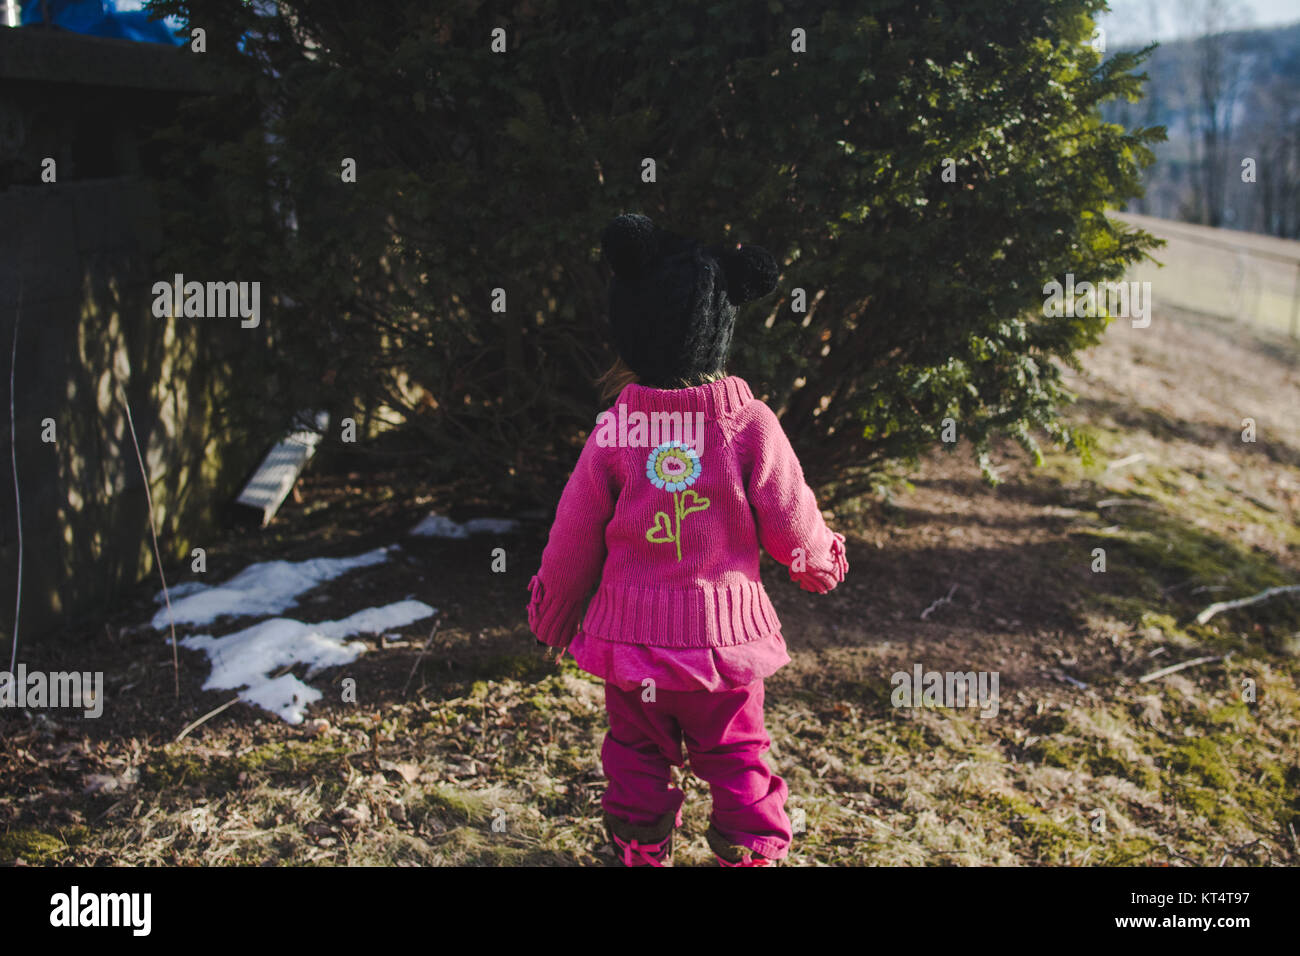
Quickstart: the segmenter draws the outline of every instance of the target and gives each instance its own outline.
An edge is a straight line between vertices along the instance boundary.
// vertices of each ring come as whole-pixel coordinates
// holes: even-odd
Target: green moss
[[[988,796],[985,802],[1002,818],[1013,832],[1021,836],[1048,862],[1060,862],[1064,850],[1083,841],[1082,833],[1073,831],[1053,819],[1043,811],[1022,797],[1003,793],[996,793]]]
[[[491,819],[497,807],[490,797],[478,792],[443,786],[426,792],[423,801],[426,808],[440,817],[446,817],[470,823],[482,823]]]
[[[891,681],[883,677],[851,682],[844,690],[845,695],[851,700],[858,702],[873,710],[892,707],[892,698],[894,687]],[[824,699],[815,698],[809,702],[825,705]]]
[[[291,740],[268,743],[243,754],[222,756],[204,759],[186,750],[184,744],[172,744],[156,752],[142,770],[141,779],[146,786],[153,789],[166,789],[185,786],[228,788],[234,786],[241,773],[298,773],[315,774],[336,766],[348,752],[326,736],[307,740]]]
[[[1205,785],[1226,790],[1234,786],[1234,777],[1220,754],[1218,747],[1208,738],[1191,738],[1172,747],[1168,760],[1170,768],[1179,773],[1192,775]]]
[[[532,680],[549,673],[553,666],[538,654],[511,654],[494,656],[487,661],[484,667],[487,674],[497,679],[512,679],[522,681]]]
[[[1208,477],[1187,481],[1187,472],[1149,466],[1131,478],[1132,497],[1153,503],[1159,507],[1133,507],[1122,512],[1124,524],[1140,536],[1133,546],[1139,553],[1175,570],[1200,575],[1247,576],[1258,581],[1276,579],[1283,571],[1269,554],[1243,547],[1215,530],[1233,522],[1263,525],[1291,544],[1300,545],[1300,531],[1283,515],[1260,508],[1243,495],[1217,492]]]
[[[1069,728],[1068,722],[1063,714],[1054,712],[1043,715],[1032,723],[1031,728],[1033,733],[1041,735],[1047,735],[1065,733]]]
[[[230,767],[235,773],[242,772],[316,773],[336,766],[349,751],[324,736],[307,740],[292,740],[269,743],[231,760]]]
[[[1243,815],[1230,804],[1224,802],[1222,794],[1215,789],[1190,785],[1176,785],[1174,789],[1179,805],[1197,815],[1204,817],[1214,827],[1221,827],[1231,823],[1245,823]]]
[[[1205,720],[1208,725],[1219,727],[1227,727],[1237,731],[1247,730],[1253,718],[1252,710],[1242,701],[1236,700],[1226,705],[1212,707],[1207,714]]]
[[[1134,615],[1147,615],[1143,626],[1155,626],[1170,636],[1182,635],[1213,646],[1227,638],[1237,645],[1241,643],[1232,615],[1221,615],[1203,627],[1188,620],[1212,599],[1191,596],[1194,587],[1229,586],[1232,595],[1245,595],[1293,582],[1294,573],[1268,552],[1245,548],[1219,534],[1190,524],[1188,514],[1172,515],[1146,508],[1125,508],[1122,528],[1115,532],[1087,531],[1075,533],[1090,547],[1104,547],[1107,555],[1107,583],[1112,590],[1094,595],[1100,606],[1128,621],[1138,620]],[[1250,609],[1250,623],[1260,626],[1263,646],[1273,651],[1300,626],[1300,602],[1279,600]],[[1204,520],[1213,527],[1224,526],[1222,513],[1218,521]]]
[[[1124,429],[1091,423],[1076,425],[1077,441],[1080,446],[1078,455],[1055,449],[1044,450],[1042,463],[1035,469],[1035,475],[1067,485],[1074,484],[1082,480],[1098,478],[1102,473],[1108,460],[1117,456],[1116,448],[1129,436]]]
[[[1227,635],[1238,645],[1242,642],[1232,625],[1245,619],[1224,614],[1204,627],[1186,622],[1213,599],[1192,594],[1197,586],[1227,586],[1235,596],[1294,581],[1294,573],[1273,553],[1239,544],[1238,526],[1247,525],[1263,528],[1283,548],[1300,549],[1300,530],[1285,509],[1276,509],[1210,474],[1148,463],[1105,481],[1100,469],[1085,469],[1069,456],[1049,456],[1047,471],[1063,483],[1081,484],[1080,502],[1119,497],[1135,502],[1095,513],[1098,521],[1116,528],[1075,530],[1071,535],[1087,549],[1105,548],[1108,572],[1100,577],[1103,585],[1088,600],[1122,620],[1133,622],[1154,608],[1161,619],[1151,622],[1169,636],[1184,636],[1213,645],[1222,643]],[[1245,612],[1251,625],[1262,624],[1262,643],[1271,651],[1300,627],[1300,601],[1277,601]],[[1131,435],[1123,429],[1102,429],[1098,434],[1102,460],[1131,451]],[[1151,415],[1152,435],[1160,435],[1160,416]]]
[[[1030,759],[1044,764],[1087,774],[1093,777],[1111,776],[1127,780],[1153,793],[1159,786],[1159,774],[1154,764],[1130,757],[1116,747],[1115,738],[1128,738],[1141,753],[1144,731],[1135,725],[1121,704],[1111,706],[1095,706],[1087,712],[1088,727],[1074,726],[1064,713],[1047,713],[1033,722],[1030,729],[1041,738],[1026,746],[1025,752]]]
[[[895,721],[890,727],[890,747],[893,752],[902,753],[923,753],[935,746],[941,745],[941,741],[925,727],[913,721]]]
[[[1046,765],[1088,774],[1093,777],[1111,776],[1128,780],[1138,786],[1153,791],[1159,787],[1159,773],[1154,767],[1127,761],[1112,748],[1107,748],[1103,741],[1065,740],[1048,736],[1030,746],[1026,752],[1030,758]]]
[[[1140,836],[1127,836],[1118,838],[1104,846],[1102,853],[1093,857],[1098,865],[1118,866],[1131,865],[1154,862],[1150,859],[1154,851],[1161,849],[1161,843],[1148,837]]]
[[[1295,784],[1300,781],[1300,768],[1260,758],[1262,752],[1255,748],[1241,747],[1235,732],[1231,738],[1223,735],[1190,739],[1170,747],[1166,767],[1175,775],[1166,784],[1181,805],[1203,816],[1214,825],[1258,826],[1260,819],[1273,819],[1283,831],[1299,816],[1300,800],[1295,797]]]
[[[10,863],[20,858],[26,863],[34,865],[51,865],[62,861],[71,847],[85,841],[90,831],[84,826],[73,826],[54,835],[34,828],[21,828],[0,834],[0,862]]]
[[[190,786],[233,785],[237,775],[220,761],[206,760],[186,751],[181,744],[173,744],[154,752],[141,771],[141,781],[147,788],[161,790]]]
[[[1005,763],[1005,755],[994,746],[972,745],[966,752],[966,757],[979,763]]]

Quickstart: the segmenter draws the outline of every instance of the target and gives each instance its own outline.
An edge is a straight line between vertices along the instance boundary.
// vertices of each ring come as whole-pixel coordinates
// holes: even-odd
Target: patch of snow
[[[520,522],[514,519],[492,518],[476,518],[465,521],[464,526],[470,534],[481,533],[511,533],[517,531]]]
[[[493,518],[473,518],[461,524],[435,512],[427,516],[409,532],[411,535],[463,539],[474,533],[511,533],[518,529],[519,523],[516,519]]]
[[[208,634],[193,635],[180,640],[184,646],[207,653],[213,670],[202,688],[240,690],[239,698],[276,714],[291,724],[303,723],[306,706],[322,698],[322,692],[304,683],[290,672],[274,678],[270,675],[287,666],[308,663],[312,672],[352,662],[366,650],[365,642],[344,640],[349,637],[400,627],[437,613],[436,609],[420,601],[404,600],[383,606],[363,609],[342,620],[308,624],[288,618],[270,618],[242,630],[219,638]]]
[[[176,624],[209,625],[222,615],[245,616],[276,614],[295,605],[298,595],[356,568],[384,563],[391,548],[386,547],[345,558],[318,558],[297,562],[279,560],[254,563],[223,584],[212,586],[196,582],[184,582],[170,589],[172,615]],[[150,623],[157,630],[168,629],[168,612],[162,591],[154,597],[161,606]]]
[[[194,580],[181,582],[168,588],[168,593],[173,601],[181,597],[184,597],[202,590],[209,588],[211,586],[199,581]],[[155,600],[160,603],[164,603],[163,593],[160,590],[155,597]]]
[[[426,536],[450,538],[466,538],[470,535],[463,525],[459,524],[444,516],[431,513],[412,529],[409,533],[416,536]]]

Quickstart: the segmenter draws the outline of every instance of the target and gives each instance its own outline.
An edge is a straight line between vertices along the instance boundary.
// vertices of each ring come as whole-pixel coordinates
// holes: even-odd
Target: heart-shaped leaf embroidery
[[[680,512],[683,518],[689,514],[707,509],[711,503],[709,498],[700,496],[694,491],[687,489],[681,495]]]
[[[665,512],[660,511],[656,513],[654,526],[645,533],[646,540],[653,543],[673,543],[675,539],[669,517]]]

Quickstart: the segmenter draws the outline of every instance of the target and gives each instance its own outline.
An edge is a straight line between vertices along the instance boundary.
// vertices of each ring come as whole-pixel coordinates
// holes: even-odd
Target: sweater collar
[[[703,412],[707,419],[716,419],[733,413],[754,399],[751,389],[743,379],[733,375],[718,381],[681,389],[662,389],[633,384],[626,385],[616,400],[616,405],[625,403],[630,411],[662,411]]]

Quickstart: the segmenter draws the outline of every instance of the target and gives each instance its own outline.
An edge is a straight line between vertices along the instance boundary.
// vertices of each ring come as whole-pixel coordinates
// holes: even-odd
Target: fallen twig
[[[239,701],[241,699],[237,696],[214,709],[191,723],[184,728],[175,739],[175,742],[179,742],[193,730]]]
[[[150,477],[141,452],[129,404],[124,390],[119,382],[119,392],[126,412],[127,420],[143,479],[154,553],[162,585],[168,613],[173,655],[174,683],[174,696],[179,701],[179,670],[177,642],[169,594],[163,569],[163,564],[157,541],[157,535],[150,484]]]
[[[944,604],[952,603],[952,598],[958,588],[958,584],[953,584],[947,595],[938,599],[921,612],[920,617],[921,620],[926,620],[930,614],[940,606]]]
[[[1146,458],[1145,453],[1137,453],[1121,459],[1110,462],[1106,467],[1106,471],[1116,470],[1141,461]]]
[[[1158,508],[1161,506],[1156,502],[1149,501],[1143,499],[1118,497],[1100,500],[1095,506],[1098,510],[1121,505],[1130,505],[1151,508]]]
[[[1217,602],[1202,610],[1195,618],[1196,623],[1204,625],[1210,618],[1223,611],[1251,605],[1267,600],[1280,594],[1293,593],[1300,593],[1300,585],[1271,587],[1250,597],[1224,602]]]
[[[1258,838],[1239,846],[1230,848],[1225,851],[1217,866],[1222,867],[1230,855],[1235,855],[1243,850],[1261,842]]]
[[[405,697],[407,690],[412,679],[421,660],[428,650],[440,626],[440,620],[436,618],[434,624],[428,637],[421,650],[414,661],[410,672],[402,690],[403,697]]]
[[[19,479],[16,452],[16,422],[14,398],[15,388],[15,377],[19,323],[21,318],[23,271],[20,267],[19,273],[17,310],[15,316],[9,385],[11,451],[13,470],[16,513],[17,545],[17,578],[15,594],[15,607],[10,667],[10,673],[15,673],[16,667],[22,587],[23,556],[22,515],[19,491]]]
[[[1194,666],[1225,659],[1227,655],[1219,656],[1205,656],[1186,661],[1157,670],[1139,678],[1139,683],[1145,683]]]
[[[1164,849],[1172,856],[1185,861],[1195,867],[1203,868],[1205,864],[1201,861],[1196,860],[1174,850],[1166,844]]]
[[[1067,683],[1079,689],[1088,689],[1089,685],[1085,682],[1071,676],[1058,668],[1054,668],[1044,672],[1062,682]]]

